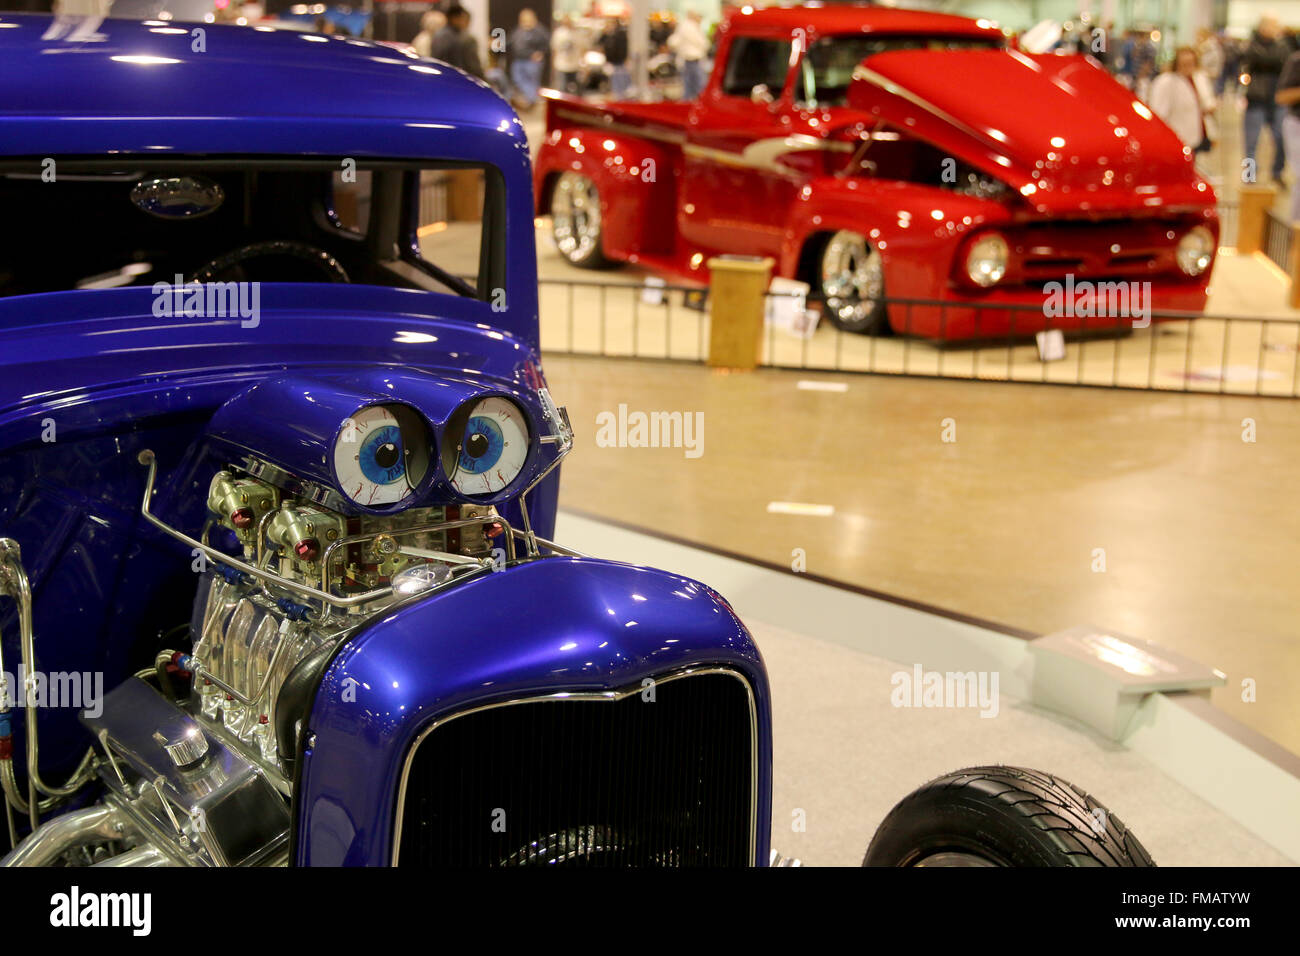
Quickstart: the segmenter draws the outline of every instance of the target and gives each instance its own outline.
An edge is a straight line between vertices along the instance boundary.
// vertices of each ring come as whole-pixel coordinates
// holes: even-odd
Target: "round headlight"
[[[1178,266],[1186,275],[1194,277],[1201,275],[1211,264],[1214,252],[1214,238],[1210,231],[1202,226],[1197,226],[1184,235],[1177,245],[1176,258]]]
[[[340,491],[352,502],[364,508],[386,509],[405,501],[424,480],[431,460],[430,439],[422,417],[411,407],[395,403],[370,405],[359,409],[344,421],[336,437],[333,452],[334,471]]]
[[[971,245],[966,260],[967,273],[971,281],[982,287],[990,287],[1001,281],[1006,275],[1009,252],[1009,248],[1004,238],[994,232],[983,236]]]
[[[472,497],[495,495],[505,490],[523,471],[530,448],[530,428],[524,411],[513,402],[502,397],[492,396],[462,406],[449,422],[444,436],[442,454],[444,469],[454,489],[461,494]]]

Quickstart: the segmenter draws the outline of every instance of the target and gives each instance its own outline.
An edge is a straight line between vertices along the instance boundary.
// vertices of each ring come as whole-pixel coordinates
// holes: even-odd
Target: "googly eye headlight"
[[[336,438],[333,453],[334,470],[341,491],[354,503],[366,508],[383,508],[397,504],[410,497],[426,476],[430,459],[430,445],[427,428],[420,415],[406,405],[383,404],[363,407],[344,422]]]
[[[442,456],[443,468],[453,488],[466,497],[480,497],[496,495],[508,488],[522,472],[527,461],[531,441],[528,420],[523,410],[513,402],[502,397],[492,396],[477,401],[459,410],[451,419],[443,439]]]

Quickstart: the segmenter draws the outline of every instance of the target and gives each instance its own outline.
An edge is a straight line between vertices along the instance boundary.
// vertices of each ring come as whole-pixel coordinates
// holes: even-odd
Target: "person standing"
[[[631,77],[627,67],[629,49],[627,29],[618,18],[610,18],[607,22],[605,30],[599,39],[599,44],[608,64],[611,68],[611,88],[613,96],[617,99],[625,98],[631,86]]]
[[[1291,167],[1293,178],[1291,189],[1290,220],[1293,224],[1300,222],[1300,53],[1295,53],[1288,58],[1279,77],[1275,98],[1276,103],[1285,109],[1282,125],[1286,156]]]
[[[705,79],[703,63],[709,49],[709,41],[702,27],[702,17],[697,11],[689,11],[666,41],[668,48],[682,60],[683,100],[695,100],[703,90]]]
[[[1208,29],[1202,28],[1198,33],[1198,42],[1196,50],[1200,65],[1200,69],[1212,88],[1218,88],[1225,64],[1225,57],[1223,47],[1218,36]]]
[[[421,57],[430,57],[434,37],[446,26],[447,18],[441,11],[431,10],[424,13],[421,19],[421,29],[412,41],[412,46]]]
[[[1209,80],[1200,69],[1196,50],[1188,45],[1178,49],[1169,69],[1153,79],[1148,100],[1151,110],[1166,123],[1186,146],[1197,152],[1209,150],[1214,138],[1212,118],[1216,105]]]
[[[482,79],[484,74],[475,39],[468,32],[470,17],[469,11],[454,2],[445,12],[447,24],[435,35],[431,44],[430,56],[461,69],[471,75]]]
[[[548,31],[539,22],[534,10],[526,8],[520,11],[517,27],[510,36],[511,63],[510,68],[511,80],[518,99],[518,107],[524,110],[530,109],[537,103],[546,55],[550,47],[550,37]]]
[[[566,14],[561,17],[551,37],[552,63],[558,78],[558,85],[565,93],[577,93],[582,51],[579,35],[573,27],[572,17]]]
[[[1245,150],[1247,159],[1254,162],[1259,138],[1264,127],[1268,126],[1272,133],[1274,144],[1274,156],[1272,166],[1272,180],[1279,180],[1285,163],[1285,150],[1281,127],[1283,114],[1275,99],[1280,74],[1290,54],[1290,50],[1282,36],[1282,31],[1276,17],[1266,15],[1262,18],[1243,55],[1241,63],[1242,72],[1249,77],[1246,93],[1247,104],[1244,120]]]

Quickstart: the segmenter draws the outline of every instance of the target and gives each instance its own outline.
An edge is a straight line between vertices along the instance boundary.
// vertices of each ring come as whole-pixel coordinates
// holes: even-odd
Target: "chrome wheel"
[[[879,251],[860,234],[848,231],[841,231],[832,235],[822,253],[820,264],[821,291],[830,320],[838,327],[846,331],[870,334],[884,332],[888,326],[885,319],[883,259]]]
[[[560,176],[554,187],[551,200],[552,229],[557,248],[570,263],[582,267],[588,267],[604,264],[601,242],[602,219],[599,194],[594,183],[586,177],[574,172],[566,172]]]

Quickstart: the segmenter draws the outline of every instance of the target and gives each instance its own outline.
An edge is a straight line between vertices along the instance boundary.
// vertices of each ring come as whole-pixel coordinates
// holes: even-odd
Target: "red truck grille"
[[[1077,279],[1106,279],[1181,278],[1175,256],[1178,241],[1201,219],[1181,219],[1135,222],[1128,220],[1024,226],[1003,231],[1012,251],[1011,273],[1006,284],[1040,284],[1072,275]]]

